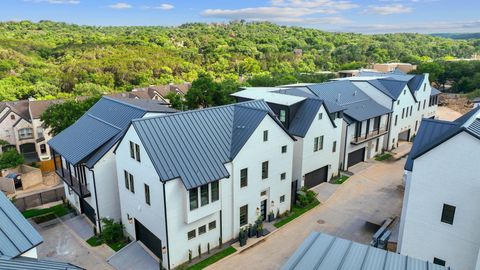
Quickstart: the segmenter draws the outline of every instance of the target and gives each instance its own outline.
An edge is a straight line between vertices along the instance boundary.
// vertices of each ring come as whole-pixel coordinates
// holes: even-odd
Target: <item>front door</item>
[[[261,208],[261,210],[260,214],[263,221],[266,219],[267,209],[267,200],[263,200],[261,203],[260,210]]]
[[[298,180],[296,180],[292,182],[291,189],[291,206],[293,206],[294,205],[296,201],[297,187]]]

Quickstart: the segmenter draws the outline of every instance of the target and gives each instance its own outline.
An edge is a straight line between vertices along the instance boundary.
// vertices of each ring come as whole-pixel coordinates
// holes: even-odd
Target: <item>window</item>
[[[398,100],[397,103],[398,106],[400,104],[400,100]]]
[[[266,131],[263,131],[263,140],[264,142],[268,141],[268,130],[264,130]]]
[[[205,233],[206,233],[206,225],[202,225],[204,226],[200,226],[198,229],[198,234],[201,235]]]
[[[455,211],[456,207],[451,205],[445,204],[444,203],[442,213],[441,222],[446,223],[452,225],[454,220]]]
[[[280,110],[279,119],[283,124],[286,120],[286,111],[284,110]]]
[[[267,191],[265,190],[263,191],[261,191],[260,196],[262,197],[267,195]]]
[[[377,138],[376,141],[375,148],[375,152],[378,152],[379,148],[379,138]]]
[[[200,187],[201,199],[201,206],[207,205],[209,203],[208,184],[207,184]]]
[[[133,193],[135,193],[134,178],[132,174],[129,174],[130,186],[130,191]]]
[[[135,144],[135,150],[136,160],[140,162],[141,161],[140,156],[140,146],[137,144]]]
[[[33,129],[31,128],[23,128],[18,131],[19,135],[19,138],[22,139],[28,139],[33,138]]]
[[[11,120],[15,120],[15,115],[13,114],[11,114],[10,117]]]
[[[395,115],[395,120],[394,124],[396,127],[398,120],[398,115]]]
[[[380,128],[381,116],[379,116],[375,118],[374,121],[374,125],[373,130],[378,131]]]
[[[426,84],[424,84],[423,90],[425,93],[426,88]]]
[[[425,109],[426,105],[426,98],[423,103],[423,109]]]
[[[320,121],[323,117],[323,113],[319,113],[318,118]]]
[[[146,204],[151,205],[150,198],[150,190],[148,185],[146,184],[144,184],[145,198],[145,200]]]
[[[403,120],[405,112],[405,108],[402,109],[402,115],[401,117]]]
[[[280,198],[280,203],[283,203],[285,200],[285,195],[282,195]]]
[[[190,240],[196,237],[196,231],[194,230],[190,231],[189,231],[187,235],[188,236],[188,240]]]
[[[44,136],[44,128],[42,127],[37,127],[36,132],[37,130],[37,138],[43,138]]]
[[[246,187],[248,184],[248,170],[249,169],[245,168],[240,171],[240,187]]]
[[[335,153],[336,151],[336,146],[337,142],[335,141],[334,140],[332,148],[332,152]]]
[[[134,160],[135,156],[135,146],[133,145],[135,145],[132,141],[128,142],[130,143],[130,154],[131,158],[133,158]]]
[[[283,147],[282,145],[281,152],[282,153],[286,153],[287,151],[287,147],[285,144]]]
[[[213,221],[208,224],[209,230],[212,230],[216,228],[216,221]]]
[[[248,205],[243,205],[245,206],[240,207],[240,226],[243,226],[247,224],[248,222]]]
[[[190,211],[191,211],[198,208],[198,189],[196,188],[189,190]]]
[[[413,105],[411,106],[410,107],[410,116],[412,116],[413,109]]]
[[[418,107],[417,111],[420,111],[421,102],[418,102]]]
[[[406,94],[406,90],[404,90],[403,94],[405,95]]]
[[[314,140],[314,147],[313,151],[315,152],[318,151],[319,139],[319,137],[315,137]]]
[[[125,188],[128,190],[129,190],[129,173],[125,170],[124,171]]]
[[[217,181],[211,183],[211,201],[214,202],[218,200],[219,200],[219,182]]]
[[[319,146],[319,150],[322,150],[323,149],[323,145],[324,137],[323,135],[321,136],[320,137]]]
[[[281,173],[280,178],[280,180],[285,180],[286,178],[286,173]]]
[[[46,152],[46,145],[45,144],[41,144],[40,146],[40,150],[42,154],[45,154]]]
[[[439,265],[444,266],[446,265],[446,261],[435,257],[434,256],[433,263]]]
[[[262,163],[262,179],[264,179],[268,178],[268,161],[266,161]]]

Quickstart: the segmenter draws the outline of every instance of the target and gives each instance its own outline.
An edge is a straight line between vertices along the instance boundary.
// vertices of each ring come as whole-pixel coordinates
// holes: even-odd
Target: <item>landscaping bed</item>
[[[303,188],[298,194],[298,199],[296,204],[292,207],[290,212],[287,212],[283,214],[278,222],[274,223],[275,228],[279,228],[290,222],[320,204],[316,197],[316,195],[313,191]]]
[[[236,252],[236,249],[231,246],[227,248],[193,265],[185,269],[192,270],[198,270],[203,269],[212,264]]]
[[[32,209],[24,211],[22,213],[25,218],[32,218],[37,224],[52,220],[58,217],[61,217],[73,211],[67,204],[59,204],[49,208],[37,209]]]
[[[350,176],[343,175],[338,177],[337,177],[331,181],[331,183],[336,184],[341,184],[345,182],[349,177]]]
[[[375,160],[380,161],[385,161],[389,160],[394,156],[391,153],[387,152],[385,152],[385,153],[377,155],[376,157],[375,155]]]
[[[94,247],[99,246],[105,243],[113,250],[116,252],[123,248],[129,243],[128,239],[124,237],[123,232],[123,225],[119,223],[115,222],[111,219],[106,219],[102,219],[103,225],[103,230],[102,234],[96,235],[93,236],[86,241],[90,246]]]

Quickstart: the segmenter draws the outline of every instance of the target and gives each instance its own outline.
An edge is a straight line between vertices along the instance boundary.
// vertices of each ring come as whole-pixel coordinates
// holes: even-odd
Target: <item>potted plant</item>
[[[255,225],[249,224],[248,227],[248,237],[252,238],[252,237],[256,236],[256,227]]]
[[[272,222],[275,218],[275,216],[273,210],[271,210],[268,215],[267,218],[268,216],[268,222]]]
[[[248,237],[247,232],[245,228],[241,228],[239,234],[239,240],[240,246],[242,246],[246,245]]]
[[[257,224],[257,238],[259,238],[263,236],[263,223],[261,222]]]

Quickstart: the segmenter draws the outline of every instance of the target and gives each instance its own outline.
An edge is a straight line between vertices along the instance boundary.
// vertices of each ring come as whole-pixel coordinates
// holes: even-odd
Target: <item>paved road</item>
[[[312,231],[320,231],[351,240],[364,243],[368,243],[371,239],[372,232],[365,227],[365,220],[379,220],[392,216],[400,216],[403,196],[402,183],[403,168],[405,159],[391,163],[375,163],[358,172],[339,187],[332,197],[325,203],[313,209],[299,218],[281,228],[266,239],[263,243],[225,259],[207,269],[279,269],[302,242]]]
[[[91,247],[78,236],[74,234],[74,232],[64,224],[59,222],[56,222],[46,227],[44,223],[42,226],[36,225],[35,226],[44,239],[44,241],[37,249],[39,258],[59,261],[71,263],[89,270],[91,269],[108,270],[113,269],[106,261],[107,257],[113,254],[113,251],[108,247],[104,245],[95,248]]]

